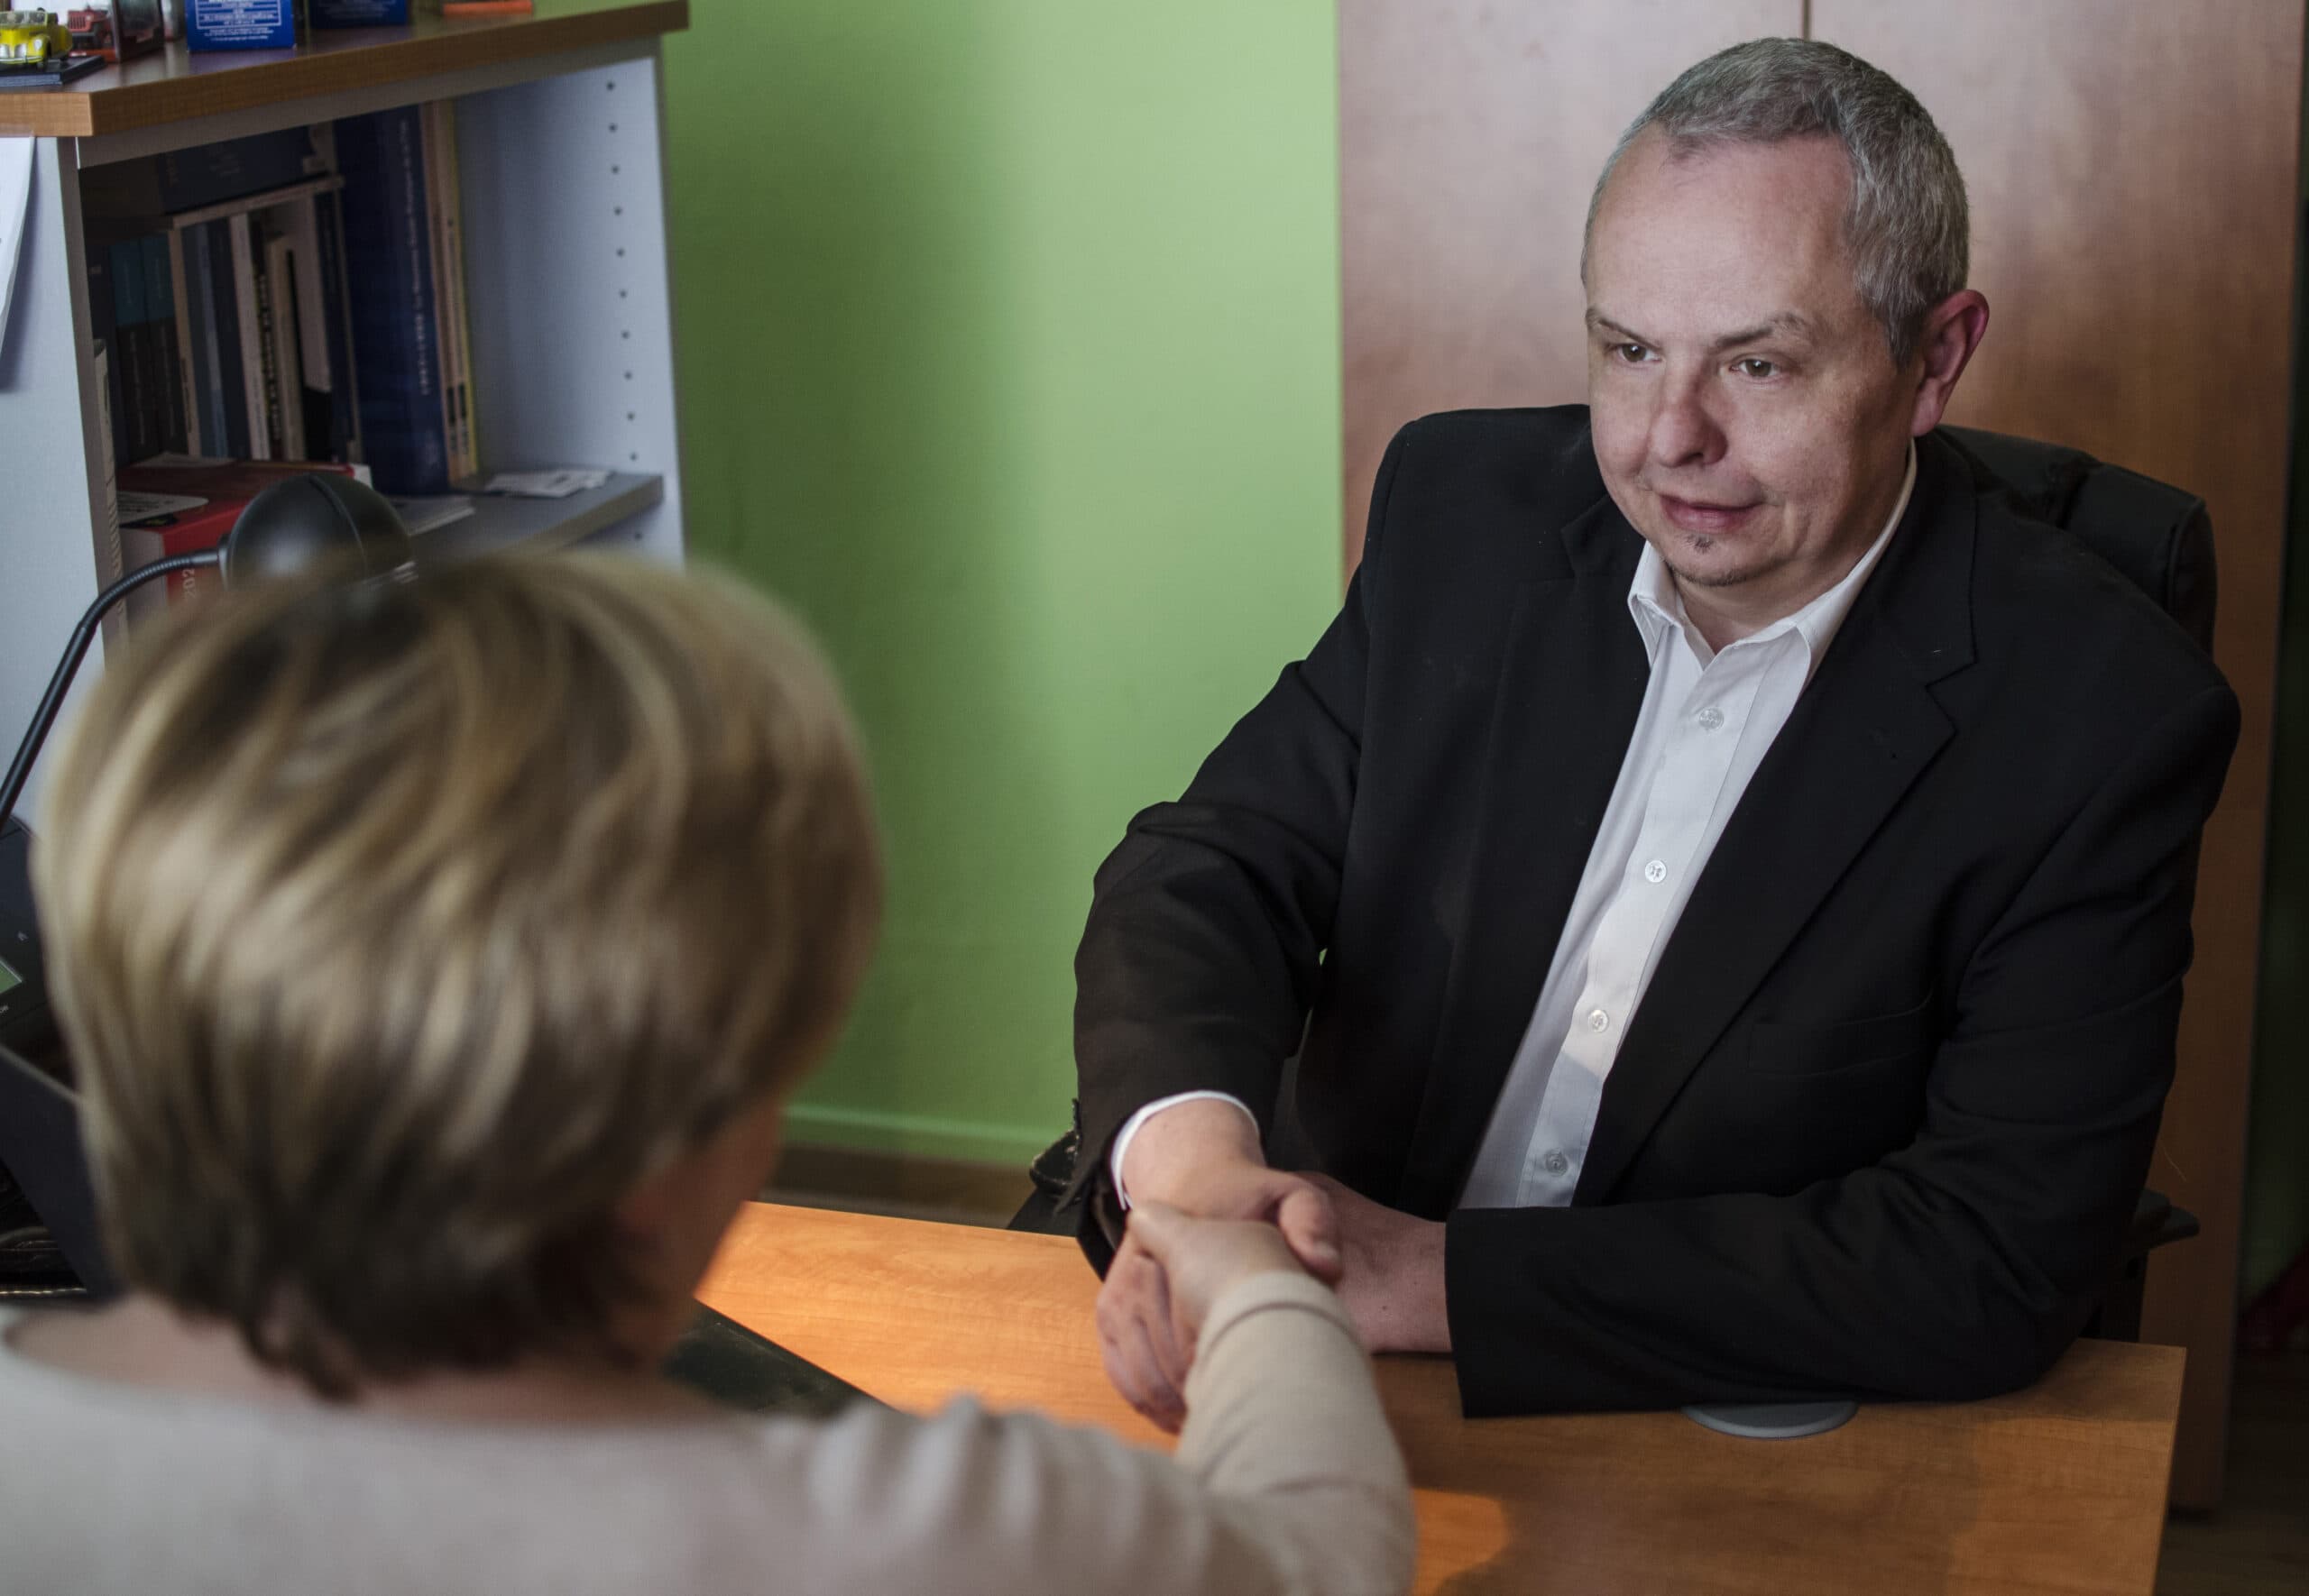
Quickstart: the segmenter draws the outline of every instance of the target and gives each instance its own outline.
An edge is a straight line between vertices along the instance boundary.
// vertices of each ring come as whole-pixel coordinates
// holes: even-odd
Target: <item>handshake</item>
[[[1147,1119],[1130,1142],[1122,1179],[1132,1203],[1128,1227],[1099,1296],[1096,1318],[1108,1377],[1136,1410],[1166,1431],[1176,1432],[1186,1416],[1183,1393],[1201,1325],[1228,1288],[1269,1271],[1304,1272],[1335,1288],[1368,1351],[1449,1352],[1450,1336],[1444,1309],[1444,1225],[1385,1209],[1325,1176],[1268,1169],[1254,1127],[1241,1110],[1225,1102],[1200,1100],[1178,1104]]]

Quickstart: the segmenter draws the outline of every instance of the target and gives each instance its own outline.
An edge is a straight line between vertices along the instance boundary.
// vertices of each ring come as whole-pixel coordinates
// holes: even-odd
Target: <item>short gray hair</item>
[[[1929,308],[1966,285],[1969,265],[1968,207],[1963,178],[1946,140],[1918,100],[1888,73],[1831,44],[1771,37],[1729,47],[1686,69],[1629,124],[1605,163],[1590,199],[1581,273],[1605,188],[1625,151],[1645,129],[1658,125],[1677,157],[1731,143],[1768,143],[1818,134],[1834,137],[1845,151],[1853,173],[1853,197],[1844,224],[1862,299],[1882,327],[1896,366],[1909,359]]]

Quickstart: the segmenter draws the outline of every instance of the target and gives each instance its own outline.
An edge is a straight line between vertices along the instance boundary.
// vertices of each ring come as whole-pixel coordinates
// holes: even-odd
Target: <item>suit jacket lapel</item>
[[[1648,682],[1649,660],[1625,602],[1641,542],[1612,501],[1605,499],[1560,533],[1568,573],[1527,584],[1520,592],[1510,625],[1482,769],[1483,798],[1463,916],[1446,986],[1442,1019],[1396,1202],[1407,1211],[1438,1216],[1454,1203],[1528,1023],[1614,786]]]
[[[1972,660],[1970,585],[1974,508],[1944,445],[1927,437],[1909,510],[1817,671],[1734,810],[1670,939],[1606,1083],[1574,1201],[1605,1201],[1676,1094],[1954,730],[1928,685]]]

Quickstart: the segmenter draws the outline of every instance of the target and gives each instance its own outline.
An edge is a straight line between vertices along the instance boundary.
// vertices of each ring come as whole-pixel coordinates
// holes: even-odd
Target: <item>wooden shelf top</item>
[[[0,96],[0,135],[88,137],[414,79],[478,66],[495,65],[684,31],[688,25],[688,0],[562,0],[554,15],[457,19],[421,15],[406,27],[313,32],[308,44],[291,50],[191,52],[179,41],[122,65],[97,71],[60,90],[14,90]]]

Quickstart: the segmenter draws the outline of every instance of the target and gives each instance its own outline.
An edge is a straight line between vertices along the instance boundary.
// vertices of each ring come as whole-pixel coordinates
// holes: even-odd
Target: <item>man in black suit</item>
[[[1338,619],[1213,752],[1182,800],[1145,811],[1101,871],[1078,966],[1084,1245],[1109,1270],[1099,1316],[1110,1373],[1142,1412],[1174,1423],[1190,1351],[1171,1335],[1160,1271],[1120,1234],[1129,1197],[1269,1218],[1340,1291],[1374,1350],[1451,1351],[1471,1414],[1821,1397],[1972,1398],[2034,1380],[2082,1327],[2116,1265],[2173,1069],[2196,845],[2238,733],[2236,702],[2212,665],[2154,604],[2065,533],[2023,518],[1938,424],[1989,316],[1967,276],[1964,185],[1930,117],[1888,76],[1826,45],[1762,40],[1690,69],[1632,127],[1598,184],[1587,230],[1588,407],[1430,416],[1397,436],[1377,476],[1363,560]],[[1279,1116],[1310,1173],[1268,1167]]]

